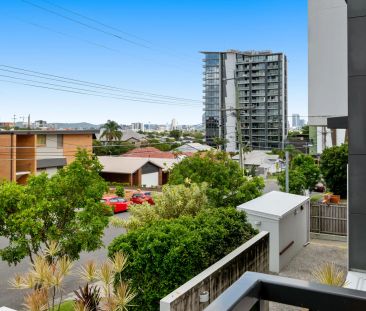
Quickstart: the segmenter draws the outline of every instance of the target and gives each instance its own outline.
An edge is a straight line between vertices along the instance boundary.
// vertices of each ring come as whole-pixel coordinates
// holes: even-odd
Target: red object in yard
[[[147,202],[151,205],[153,205],[155,204],[151,196],[151,193],[149,192],[144,192],[146,193],[141,192],[137,192],[133,194],[131,198],[131,202],[135,203],[136,204],[141,204],[145,202]]]
[[[116,196],[104,196],[102,200],[101,198],[101,202],[109,206],[111,206],[115,214],[116,213],[126,211],[130,208],[129,207],[130,202],[123,198]]]

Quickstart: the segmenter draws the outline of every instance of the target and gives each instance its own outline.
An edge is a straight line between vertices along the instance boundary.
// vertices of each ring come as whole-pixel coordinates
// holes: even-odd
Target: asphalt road
[[[16,273],[21,274],[27,272],[29,267],[29,261],[26,257],[21,263],[14,267],[10,267],[6,262],[0,261],[0,307],[5,306],[19,310],[23,308],[23,291],[9,288],[8,280],[12,278]],[[79,260],[74,265],[73,270],[76,271],[79,266],[91,259],[101,262],[107,257],[107,246],[115,237],[125,232],[124,229],[109,227],[105,229],[103,240],[105,247],[93,252],[87,253],[86,252],[82,253]],[[78,288],[82,283],[76,273],[67,277],[64,284],[65,294],[67,294]],[[0,248],[7,246],[7,242],[5,238],[0,237]],[[127,211],[116,215],[117,217],[124,218],[128,218],[129,214]]]

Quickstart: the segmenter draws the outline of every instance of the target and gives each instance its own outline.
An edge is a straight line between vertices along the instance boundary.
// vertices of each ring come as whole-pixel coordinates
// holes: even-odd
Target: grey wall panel
[[[362,270],[366,271],[366,225],[365,227],[366,221],[366,214],[350,214],[349,219],[350,226],[349,227],[349,264],[351,269],[356,270]]]
[[[349,205],[350,207],[349,212],[352,213],[362,214],[366,214],[366,209],[365,198],[364,194],[366,193],[366,155],[349,155],[349,177],[350,175],[349,184]],[[362,230],[366,230],[366,222]]]
[[[348,12],[348,17],[366,16],[366,1],[364,0],[348,0],[349,5]]]
[[[360,17],[358,18],[353,18],[349,19],[348,24],[348,29],[349,33],[348,35],[349,53],[348,57],[349,65],[348,64],[349,71],[349,75],[353,76],[356,75],[366,75],[366,18]]]
[[[349,90],[350,94],[349,101],[349,143],[350,141],[349,149],[350,154],[366,154],[366,90],[366,76],[355,76],[349,78]]]

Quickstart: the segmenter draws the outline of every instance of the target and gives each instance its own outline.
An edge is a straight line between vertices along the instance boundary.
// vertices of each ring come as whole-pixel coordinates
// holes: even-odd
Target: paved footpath
[[[12,289],[9,288],[8,280],[12,278],[16,273],[21,274],[27,272],[29,267],[29,261],[26,257],[21,263],[14,267],[10,267],[6,262],[0,261],[0,307],[5,306],[19,310],[23,309],[23,295],[24,291]],[[111,227],[105,229],[103,240],[105,247],[93,252],[87,253],[82,253],[79,260],[74,265],[74,272],[81,265],[91,259],[101,262],[106,259],[107,253],[107,246],[115,237],[125,232],[123,229]],[[78,288],[78,286],[82,284],[77,274],[68,276],[65,280],[64,287],[65,293],[69,293]],[[0,248],[7,246],[6,239],[0,237]],[[128,218],[130,213],[126,212],[115,215],[118,217],[123,218]]]

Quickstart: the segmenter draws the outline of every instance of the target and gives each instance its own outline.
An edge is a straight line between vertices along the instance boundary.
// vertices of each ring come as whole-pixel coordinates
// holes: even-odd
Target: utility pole
[[[286,184],[285,188],[287,193],[289,193],[289,153],[287,150],[285,153],[285,159],[286,163],[285,170],[285,186]]]
[[[236,112],[237,132],[238,141],[239,153],[239,163],[241,168],[244,169],[243,164],[243,145],[242,138],[241,123],[241,119],[239,101],[239,95],[237,78],[235,75],[235,71],[234,73],[235,88],[236,100]]]
[[[16,121],[16,116],[14,113],[13,118],[13,128],[15,128],[16,124],[15,125]]]

